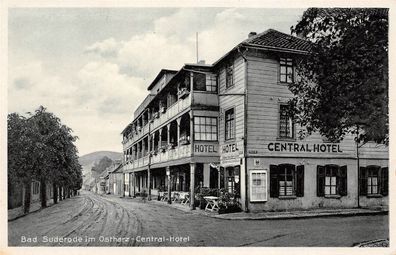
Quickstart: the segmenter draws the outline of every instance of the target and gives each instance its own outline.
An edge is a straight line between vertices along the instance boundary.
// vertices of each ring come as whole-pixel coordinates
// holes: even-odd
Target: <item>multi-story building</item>
[[[387,205],[388,179],[388,147],[368,142],[359,149],[359,171],[357,152],[353,137],[349,136],[337,143],[331,143],[317,133],[301,140],[297,135],[300,128],[287,113],[285,105],[292,95],[287,86],[296,80],[295,59],[308,54],[310,44],[305,40],[270,29],[260,34],[250,33],[248,38],[239,44],[212,65],[199,64],[186,64],[179,70],[162,70],[148,87],[149,94],[135,112],[133,121],[123,130],[124,168],[132,195],[144,189],[154,194],[172,185],[170,190],[195,192],[192,187],[224,188],[239,198],[245,211],[276,210],[321,207],[346,207]]]

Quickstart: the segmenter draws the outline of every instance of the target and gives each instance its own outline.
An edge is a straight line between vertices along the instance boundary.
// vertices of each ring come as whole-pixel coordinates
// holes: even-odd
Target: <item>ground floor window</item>
[[[359,185],[359,194],[368,196],[373,195],[388,195],[388,167],[381,168],[380,166],[368,166],[366,167],[360,167],[359,172],[360,170],[359,176],[360,174]]]
[[[37,194],[39,193],[40,183],[35,181],[35,182],[32,183],[32,192],[33,194]]]
[[[347,166],[329,165],[323,166],[317,166],[317,196],[347,196]]]
[[[251,170],[250,173],[250,201],[252,202],[267,201],[267,171],[265,170]]]
[[[287,197],[296,196],[300,197],[304,196],[304,166],[302,165],[296,166],[292,164],[281,164],[279,165],[270,165],[270,197]]]

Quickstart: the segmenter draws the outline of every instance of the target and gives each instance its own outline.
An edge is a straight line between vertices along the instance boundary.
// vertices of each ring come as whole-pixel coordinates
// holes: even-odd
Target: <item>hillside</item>
[[[92,165],[92,167],[95,162],[99,162],[99,160],[105,156],[106,156],[113,160],[113,161],[117,159],[122,159],[122,153],[118,152],[108,151],[96,151],[98,152],[94,152],[81,156],[79,159],[79,161],[82,166]]]
[[[79,158],[79,161],[82,167],[82,171],[84,176],[85,176],[84,181],[90,178],[91,176],[91,170],[93,166],[97,163],[105,156],[113,160],[122,159],[122,153],[110,151],[97,151],[99,152],[95,152],[84,155]]]

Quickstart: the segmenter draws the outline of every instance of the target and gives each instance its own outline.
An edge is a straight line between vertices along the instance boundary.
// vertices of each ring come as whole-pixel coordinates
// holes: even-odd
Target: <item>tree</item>
[[[31,180],[37,176],[32,167],[35,163],[34,153],[36,146],[34,139],[36,130],[28,126],[28,119],[16,113],[8,114],[7,130],[8,138],[8,183],[12,185],[20,186],[20,187],[24,186],[25,198],[23,202],[24,206],[24,212],[28,213],[30,209],[31,193]]]
[[[74,144],[77,138],[71,134],[72,130],[61,123],[60,119],[52,113],[46,111],[46,108],[41,106],[33,113],[29,113],[29,118],[24,117],[14,113],[8,115],[8,181],[11,183],[23,182],[25,186],[25,213],[29,212],[30,200],[30,187],[32,180],[39,180],[41,184],[40,198],[42,207],[46,207],[47,197],[46,186],[48,182],[52,182],[54,190],[54,202],[57,203],[58,187],[66,188],[69,190],[77,190],[81,188],[82,182],[81,166],[78,161],[78,151]]]
[[[343,9],[339,8],[329,9],[311,8],[304,12],[302,19],[292,29],[293,33],[312,42],[311,51],[305,56],[298,59],[296,70],[299,78],[297,82],[288,86],[294,95],[290,102],[290,111],[295,117],[297,122],[307,128],[302,135],[308,135],[317,130],[331,141],[342,140],[346,134],[351,133],[355,135],[357,144],[369,141],[388,144],[388,9],[373,9],[365,8]]]
[[[96,177],[98,176],[109,167],[112,165],[113,161],[109,157],[105,156],[103,157],[102,157],[98,163],[94,163],[96,164],[92,167],[91,171],[94,172],[93,176]]]

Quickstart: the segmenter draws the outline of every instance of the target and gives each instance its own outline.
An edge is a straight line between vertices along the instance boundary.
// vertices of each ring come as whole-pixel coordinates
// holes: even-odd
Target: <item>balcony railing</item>
[[[181,112],[189,107],[191,103],[191,96],[187,96],[186,98],[179,100],[174,104],[167,109],[165,113],[160,113],[160,114],[159,118],[154,118],[152,129],[156,129],[158,127],[162,125],[170,119],[175,117],[176,116]]]
[[[189,144],[187,145],[180,146],[173,149],[164,150],[166,151],[164,152],[162,152],[158,151],[156,155],[153,155],[151,159],[151,163],[154,164],[164,162],[171,160],[178,159],[186,157],[191,156],[191,147]]]

